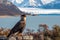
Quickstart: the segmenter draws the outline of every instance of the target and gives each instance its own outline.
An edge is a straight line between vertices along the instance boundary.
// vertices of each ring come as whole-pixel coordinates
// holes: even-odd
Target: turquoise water
[[[51,16],[27,16],[26,25],[25,31],[27,28],[31,29],[35,29],[33,30],[37,31],[39,24],[47,24],[49,27],[49,29],[52,29],[53,25],[58,24],[56,25],[60,25],[60,16],[53,16],[49,15]],[[13,28],[13,27],[20,19],[19,15],[18,17],[12,17],[0,18],[0,27],[7,28],[11,28],[9,29]]]

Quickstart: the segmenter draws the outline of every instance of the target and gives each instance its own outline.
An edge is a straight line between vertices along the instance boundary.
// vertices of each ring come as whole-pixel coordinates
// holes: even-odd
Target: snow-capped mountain
[[[22,11],[27,13],[36,14],[53,14],[51,13],[55,14],[58,13],[56,14],[60,14],[60,9],[59,11],[60,7],[59,4],[60,6],[60,1],[58,0],[8,0],[10,1],[15,5]],[[58,8],[59,8],[59,9],[58,10]]]
[[[10,1],[18,7],[22,7],[27,8],[25,7],[30,8],[38,8],[51,9],[60,9],[60,1],[58,0],[7,0]]]
[[[1,1],[0,6],[0,16],[6,15],[7,16],[12,16],[23,15],[23,14],[30,15],[27,13],[23,12],[16,7],[15,5],[10,2],[6,1],[4,5],[3,1]]]
[[[51,3],[44,5],[38,8],[49,9],[60,9],[60,1],[56,0],[58,1],[55,1]]]
[[[60,11],[60,10],[57,9],[60,8],[60,1],[56,0],[48,0],[50,1],[44,0],[20,0],[22,1],[18,0],[9,0],[6,2],[6,6],[4,3],[0,4],[1,8],[0,6],[1,11],[0,9],[1,13],[3,8],[3,11],[5,11],[4,14],[7,10],[5,9],[8,9],[8,12],[12,11],[16,13],[13,14],[17,13],[20,13],[20,10],[26,13],[31,14],[48,14],[55,13],[53,14],[58,13],[59,15]],[[13,6],[12,4],[13,2]],[[10,2],[9,3],[9,1],[10,1]],[[12,2],[12,3],[11,4],[11,2]],[[38,4],[39,4],[39,5],[38,6]],[[15,6],[14,7],[14,5],[15,5]],[[17,11],[17,9],[18,9],[18,10]],[[56,9],[56,10],[55,11],[55,9]]]

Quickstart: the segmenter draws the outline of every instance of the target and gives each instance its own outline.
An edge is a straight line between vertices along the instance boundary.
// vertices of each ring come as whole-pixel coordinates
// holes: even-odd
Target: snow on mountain
[[[23,2],[23,0],[16,0],[16,1],[18,4]]]
[[[60,9],[60,1],[58,0],[9,0],[17,6],[17,7],[21,7],[26,8],[24,7],[31,8],[40,8],[53,9]]]
[[[60,9],[60,1],[55,1],[53,2],[42,6],[39,8],[48,9]]]
[[[43,4],[44,5],[48,4],[56,0],[41,0],[41,1]]]

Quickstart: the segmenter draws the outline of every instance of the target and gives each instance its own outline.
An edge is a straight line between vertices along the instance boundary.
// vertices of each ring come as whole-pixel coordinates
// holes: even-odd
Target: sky
[[[49,17],[49,15],[45,16],[43,15],[39,15],[41,16],[27,16],[26,25],[25,30],[24,30],[25,32],[27,28],[30,29],[34,29],[35,31],[36,32],[39,26],[39,24],[47,24],[48,25],[50,30],[52,29],[53,25],[56,25],[54,24],[60,25],[60,16],[54,16],[50,15]],[[0,27],[7,28],[8,28],[12,29],[15,24],[20,20],[20,17],[18,16],[16,17],[12,17],[0,18]]]

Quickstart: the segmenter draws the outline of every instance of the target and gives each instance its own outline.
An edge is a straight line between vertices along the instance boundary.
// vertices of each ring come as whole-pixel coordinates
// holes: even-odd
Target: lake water
[[[36,32],[39,26],[39,24],[47,24],[49,27],[49,29],[52,29],[53,25],[56,25],[54,24],[60,25],[60,16],[27,16],[26,25],[25,31],[28,27],[30,29],[34,29]],[[20,16],[16,16],[18,17],[12,17],[0,18],[0,27],[7,28],[11,28],[9,29],[13,28],[14,25],[20,20]]]

